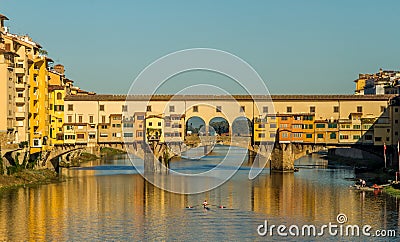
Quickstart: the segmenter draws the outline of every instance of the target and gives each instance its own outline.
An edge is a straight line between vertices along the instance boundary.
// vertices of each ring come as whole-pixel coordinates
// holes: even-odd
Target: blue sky
[[[34,1],[22,0],[18,1],[0,0],[0,12],[11,19],[5,24],[11,27],[11,32],[22,34],[28,33],[35,41],[39,42],[54,60],[65,65],[68,76],[81,88],[99,93],[127,93],[133,79],[148,65],[157,59],[171,52],[188,48],[204,47],[219,49],[235,54],[249,63],[263,78],[272,94],[352,94],[354,89],[353,80],[357,78],[358,73],[375,72],[381,67],[385,69],[400,69],[399,24],[398,12],[400,5],[400,1],[374,1],[364,0],[344,1],[340,0],[332,1],[321,0],[313,1],[233,1],[127,1],[80,0],[60,1],[40,0]],[[205,81],[211,83],[224,83],[217,74],[191,75],[177,76],[163,92],[174,92],[180,82],[196,83]],[[223,85],[230,93],[241,92],[233,85]]]

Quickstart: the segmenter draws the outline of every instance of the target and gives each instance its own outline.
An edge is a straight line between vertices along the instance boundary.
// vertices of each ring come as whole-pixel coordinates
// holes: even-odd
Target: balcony
[[[22,121],[17,121],[16,123],[16,127],[24,127],[24,122]]]
[[[18,67],[14,69],[15,73],[18,74],[25,74],[25,69],[20,67]]]
[[[25,84],[23,83],[16,83],[15,85],[16,89],[25,89]]]
[[[15,115],[15,117],[21,119],[21,118],[25,118],[25,113],[23,112],[16,112]]]
[[[16,97],[15,100],[16,103],[25,103],[25,98],[23,97]]]

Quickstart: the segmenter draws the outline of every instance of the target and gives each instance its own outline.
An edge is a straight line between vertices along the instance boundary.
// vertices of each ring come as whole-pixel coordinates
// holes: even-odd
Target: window
[[[306,138],[309,138],[307,139],[312,138],[312,134],[306,134]]]
[[[395,112],[398,112],[398,108],[395,108]]]
[[[316,111],[315,107],[316,106],[310,106],[310,113],[315,113],[315,109]]]
[[[107,125],[101,125],[101,129],[107,129]]]
[[[336,132],[332,132],[331,134],[330,132],[330,139],[336,139]]]
[[[276,134],[274,133],[270,133],[270,138],[275,138],[276,136]]]
[[[198,112],[198,106],[193,106],[193,112]]]
[[[23,98],[23,93],[18,93],[18,97],[21,98]]]
[[[304,120],[312,121],[313,120],[313,116],[304,116],[303,119]]]
[[[79,117],[79,123],[83,123],[83,116],[81,115],[79,115],[78,119]]]
[[[395,120],[395,124],[398,124],[398,120]]]
[[[367,130],[371,128],[372,125],[370,124],[365,124],[367,125],[363,125],[363,128]]]
[[[149,122],[149,126],[153,126],[152,122]]]
[[[133,123],[124,123],[123,126],[125,128],[133,128]]]
[[[216,106],[216,112],[222,112],[222,107],[220,106]]]
[[[268,106],[263,106],[263,113],[268,113]]]
[[[361,125],[353,125],[353,129],[360,129],[361,127]]]
[[[287,113],[292,113],[292,108],[293,107],[289,106],[287,108]]]
[[[124,133],[124,137],[133,137],[133,133]]]
[[[271,123],[270,126],[270,128],[276,128],[277,127],[275,123]]]
[[[317,134],[317,138],[322,139],[320,138],[324,138],[324,135],[322,134]]]
[[[106,116],[103,115],[102,118],[102,123],[106,123]]]
[[[357,112],[362,113],[362,106],[357,106]]]
[[[158,122],[158,126],[161,127],[162,125],[162,123],[160,122]]]
[[[293,133],[293,137],[297,138],[301,138],[302,137],[302,133]]]
[[[84,134],[77,134],[77,139],[84,139]]]
[[[377,142],[381,142],[382,141],[382,137],[375,137],[375,141]]]
[[[293,124],[292,127],[294,129],[302,129],[302,125],[300,124]]]
[[[387,129],[387,133],[390,133],[390,129]]]
[[[365,140],[372,140],[372,135],[365,135],[364,138],[365,136]]]
[[[259,123],[258,128],[265,128],[265,124],[260,124]]]
[[[313,124],[304,124],[303,128],[306,129],[313,129]]]
[[[321,123],[317,123],[316,126],[316,128],[325,128],[325,124]]]
[[[146,108],[147,113],[148,112],[151,112],[152,110],[152,108],[149,104]]]
[[[288,117],[281,117],[281,120],[288,120]]]
[[[386,141],[389,142],[389,137],[386,137]]]
[[[73,111],[73,104],[68,104],[68,111]]]
[[[72,123],[72,116],[68,116],[68,123]]]
[[[89,116],[89,123],[94,123],[94,118],[91,114],[91,116]]]
[[[282,138],[288,138],[288,133],[287,132],[283,132],[282,134]]]
[[[169,112],[175,112],[175,106],[170,105],[169,108]]]
[[[359,135],[353,135],[353,140],[359,140],[361,136]]]
[[[337,124],[335,123],[328,123],[328,128],[337,128]]]
[[[144,116],[142,115],[138,115],[137,118],[137,120],[144,120]]]
[[[340,137],[338,137],[342,140],[350,138],[348,136],[348,135],[340,135]]]
[[[398,136],[398,132],[396,130],[395,135],[396,136]]]
[[[258,138],[265,138],[265,133],[258,133]]]
[[[122,105],[122,112],[128,112],[128,106],[126,105]]]
[[[61,93],[57,93],[57,100],[62,100],[62,94]]]
[[[339,106],[334,106],[333,109],[334,114],[335,113],[339,113]]]
[[[381,106],[380,110],[381,108],[381,112],[386,112],[386,107],[385,106]]]
[[[240,106],[240,112],[245,112],[245,106]]]
[[[136,137],[143,137],[143,131],[137,131],[136,133]]]

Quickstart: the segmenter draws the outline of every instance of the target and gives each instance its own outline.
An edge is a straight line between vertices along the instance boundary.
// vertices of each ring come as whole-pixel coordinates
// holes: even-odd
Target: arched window
[[[62,98],[62,94],[61,93],[57,93],[57,100],[61,100]]]

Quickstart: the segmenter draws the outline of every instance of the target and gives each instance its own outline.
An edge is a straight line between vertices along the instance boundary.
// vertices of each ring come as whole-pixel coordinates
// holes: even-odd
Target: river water
[[[326,229],[322,237],[300,236],[279,237],[276,230],[262,238],[257,232],[257,228],[267,220],[268,226],[273,225],[297,226],[301,229],[303,225],[314,225],[317,229],[330,223],[338,225],[337,216],[341,213],[346,215],[348,220],[342,225],[371,225],[371,236],[377,230],[395,230],[399,232],[400,218],[399,213],[400,201],[381,193],[353,190],[349,188],[354,182],[350,180],[355,176],[352,169],[344,167],[331,167],[328,162],[314,154],[296,161],[296,166],[301,167],[299,172],[286,174],[272,173],[267,169],[253,181],[248,180],[248,167],[243,167],[230,180],[219,187],[208,192],[192,195],[182,195],[164,191],[146,182],[132,166],[128,159],[105,160],[88,163],[83,167],[61,171],[70,178],[61,183],[23,187],[0,193],[0,240],[12,241],[35,240],[131,240],[192,240],[209,241],[232,240],[238,241],[293,240],[329,240],[333,241],[346,240],[377,240],[377,237],[346,237],[344,233],[335,236],[329,235]],[[180,160],[171,163],[171,169],[193,172],[206,169],[219,163],[226,153],[228,147],[216,147],[211,155],[199,161]],[[210,205],[210,210],[204,210],[200,205],[206,198]],[[382,241],[397,240],[393,237],[385,237]],[[194,209],[185,209],[189,205],[193,205]],[[219,209],[220,204],[227,208]]]

